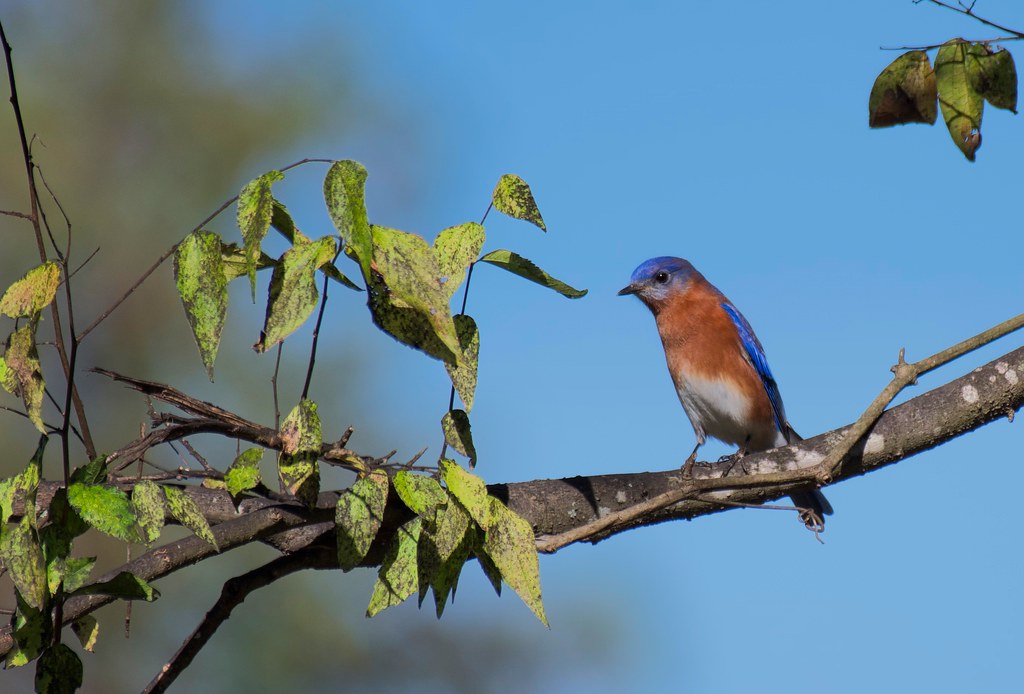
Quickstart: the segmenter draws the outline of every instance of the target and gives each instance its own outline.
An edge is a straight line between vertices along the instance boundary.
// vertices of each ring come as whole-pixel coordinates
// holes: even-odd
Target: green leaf
[[[528,184],[519,177],[513,174],[503,174],[499,180],[492,194],[492,201],[495,208],[500,212],[514,218],[530,222],[546,232],[546,227]]]
[[[56,558],[47,563],[47,583],[50,594],[56,594],[58,587],[62,585],[64,592],[70,593],[86,583],[96,562],[96,557],[69,557],[67,558]]]
[[[417,547],[422,526],[422,518],[416,517],[398,527],[391,545],[385,554],[366,613],[367,617],[372,617],[388,607],[399,604],[418,591]]]
[[[271,225],[293,244],[298,243],[307,243],[311,240],[299,231],[286,207],[275,199],[273,205],[273,211]],[[356,291],[362,291],[362,289],[341,272],[333,263],[328,263],[319,268],[328,278]],[[272,266],[278,262],[264,255]]]
[[[968,72],[966,57],[968,44],[959,39],[945,43],[938,50],[935,62],[935,70],[940,106],[945,123],[954,142],[968,160],[974,161],[976,151],[981,143],[980,131],[982,119],[984,102],[981,96],[972,87]]]
[[[75,469],[72,473],[70,479],[72,483],[96,484],[105,481],[107,463],[105,455],[100,455],[89,462]]]
[[[57,643],[47,648],[41,655],[37,664],[35,680],[35,691],[39,694],[72,694],[82,686],[83,676],[83,665],[77,654],[65,644]]]
[[[256,289],[255,274],[260,256],[262,242],[268,232],[273,214],[273,205],[274,201],[271,190],[272,183],[284,179],[282,172],[272,170],[247,183],[240,193],[237,205],[237,217],[244,244],[247,273],[250,279],[252,294],[254,302]]]
[[[157,540],[164,525],[166,512],[165,496],[160,486],[151,481],[144,480],[136,483],[132,493],[132,504],[138,525],[142,532],[142,539],[147,545]]]
[[[320,481],[318,461],[322,444],[322,432],[316,404],[309,400],[302,400],[286,418],[281,427],[281,434],[283,445],[278,464],[278,472],[285,489],[310,508],[314,507],[317,501]]]
[[[514,274],[551,289],[570,299],[580,298],[587,294],[587,290],[578,290],[552,277],[527,259],[513,252],[506,250],[496,250],[484,256],[480,260],[494,265]]]
[[[490,513],[490,504],[486,486],[482,479],[468,472],[453,461],[444,459],[439,462],[442,479],[447,487],[450,494],[456,497],[480,527],[485,530],[489,528],[491,522]]]
[[[2,539],[8,520],[13,513],[13,507],[16,477],[7,478],[0,481],[0,539]]]
[[[285,205],[274,198],[272,202],[272,207],[271,226],[285,237],[290,243],[294,244],[297,242],[309,242],[310,239],[303,234],[296,226],[292,217]]]
[[[43,610],[49,599],[46,564],[35,527],[29,516],[24,516],[20,522],[5,533],[0,550],[0,556],[18,592],[29,606],[38,610]]]
[[[460,314],[453,318],[461,349],[458,364],[445,363],[446,369],[467,413],[471,410],[474,402],[477,380],[480,339],[479,332],[474,319],[470,315]]]
[[[328,278],[350,289],[361,292],[363,289],[356,284],[346,276],[332,263],[328,263],[323,266],[320,269]]]
[[[446,443],[451,446],[461,454],[469,458],[470,467],[474,467],[476,460],[476,452],[472,438],[469,418],[465,411],[456,409],[445,413],[442,419],[442,428]]]
[[[483,549],[500,571],[502,578],[520,597],[544,625],[548,625],[541,597],[538,556],[535,544],[535,536],[530,523],[513,512],[497,499],[490,497],[493,523],[486,533],[483,544]]]
[[[74,621],[71,626],[72,630],[78,638],[84,650],[89,652],[93,652],[98,639],[99,629],[99,624],[95,617],[91,615],[84,615]]]
[[[334,162],[327,173],[324,183],[324,197],[332,220],[343,242],[346,255],[353,258],[359,263],[364,279],[368,282],[371,275],[371,265],[373,257],[371,233],[364,200],[367,171],[360,163],[349,160]]]
[[[120,489],[98,485],[75,483],[68,488],[68,501],[86,523],[104,533],[127,542],[139,542],[139,537],[135,527],[135,515],[129,497]]]
[[[221,242],[221,258],[226,281],[230,282],[247,274],[248,270],[248,260],[244,250],[234,243],[227,243]],[[257,271],[275,267],[279,262],[261,250],[256,265]]]
[[[210,380],[213,381],[213,367],[226,318],[228,299],[227,278],[222,253],[223,245],[218,235],[207,231],[196,231],[185,238],[176,250],[174,260],[174,274],[179,295]]]
[[[440,619],[449,595],[453,595],[462,569],[470,554],[476,532],[467,512],[456,499],[438,511],[436,529],[428,533],[426,527],[420,538],[420,567],[434,559],[436,566],[429,576],[429,584],[434,593],[436,613]],[[425,593],[425,588],[421,583],[420,594],[421,603]],[[424,575],[421,569],[421,581]],[[425,540],[429,543],[424,548]]]
[[[83,586],[72,593],[73,596],[90,595],[96,594],[101,595],[107,595],[126,600],[143,600],[151,602],[157,599],[160,595],[159,591],[141,578],[127,571],[122,571],[110,580]]]
[[[257,487],[261,482],[260,464],[264,451],[259,447],[251,447],[238,455],[226,472],[225,479],[228,492],[234,497],[245,491]]]
[[[395,474],[393,485],[400,499],[410,510],[432,523],[438,507],[447,504],[449,498],[447,493],[436,480],[431,477],[402,469]]]
[[[15,591],[17,609],[11,621],[12,635],[16,646],[7,655],[5,661],[5,668],[22,666],[37,658],[45,645],[52,642],[52,631],[53,621],[49,610],[41,611],[30,606],[19,592]]]
[[[36,514],[36,500],[38,487],[41,477],[42,460],[48,440],[47,436],[41,436],[37,448],[25,470],[13,477],[3,480],[0,484],[0,537],[13,513],[13,506],[14,500],[20,493],[23,498],[24,509],[23,514],[34,526]]]
[[[172,517],[184,526],[190,529],[197,536],[209,543],[219,552],[219,548],[209,524],[198,505],[185,491],[165,485],[162,489],[166,498],[168,511]]]
[[[89,527],[69,504],[66,489],[58,488],[51,499],[48,511],[49,522],[44,525],[38,532],[44,555],[48,563],[48,572],[54,560],[67,558],[70,554],[73,540],[87,531]]]
[[[9,338],[8,346],[4,356],[5,373],[0,381],[7,390],[22,398],[30,420],[41,433],[45,434],[46,430],[41,418],[42,403],[45,385],[41,371],[41,367],[35,341],[36,321],[32,321],[15,331]]]
[[[283,340],[303,324],[316,307],[319,297],[316,285],[316,270],[332,260],[337,251],[334,237],[326,236],[314,242],[308,241],[298,243],[284,253],[271,278],[265,321],[260,339],[254,347],[257,352],[264,352]]]
[[[26,273],[23,277],[8,287],[0,300],[0,313],[15,318],[34,316],[53,301],[60,279],[60,269],[57,263],[48,261]]]
[[[368,281],[368,303],[374,322],[383,330],[398,340],[443,361],[455,363],[461,350],[448,302],[439,282],[440,270],[431,247],[419,236],[389,228],[372,225],[374,271]]]
[[[465,278],[467,269],[479,256],[485,240],[485,231],[482,225],[473,222],[469,222],[442,230],[435,239],[433,248],[438,264],[443,293],[449,302]]]
[[[911,51],[898,57],[879,74],[874,83],[869,98],[869,127],[878,128],[910,123],[921,123],[934,124],[937,116],[937,99],[936,78],[926,51]]]
[[[497,595],[501,596],[502,581],[501,572],[484,550],[483,545],[485,534],[482,530],[473,533],[473,553],[477,558],[482,570],[494,589]]]
[[[360,564],[365,557],[380,528],[388,496],[389,482],[387,474],[383,471],[375,471],[355,482],[354,486],[340,495],[336,507],[336,528],[338,559],[339,564],[344,571],[348,571]]]
[[[1009,51],[1001,48],[995,52],[986,44],[976,43],[970,45],[967,50],[967,66],[971,87],[994,107],[1005,109],[1016,113],[1018,80],[1013,57]]]

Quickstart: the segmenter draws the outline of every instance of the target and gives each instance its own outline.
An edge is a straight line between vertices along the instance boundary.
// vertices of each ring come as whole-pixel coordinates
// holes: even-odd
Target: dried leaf
[[[869,127],[878,128],[910,123],[921,123],[934,124],[937,116],[937,99],[936,78],[926,51],[911,51],[898,57],[878,75],[872,88],[869,99]]]

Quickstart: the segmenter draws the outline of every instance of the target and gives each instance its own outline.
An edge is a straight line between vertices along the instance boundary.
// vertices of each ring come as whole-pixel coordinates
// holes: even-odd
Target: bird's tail
[[[817,489],[802,491],[791,493],[790,498],[796,507],[802,509],[800,517],[809,528],[815,528],[824,529],[824,516],[833,514],[833,509],[830,503],[821,491]],[[787,422],[784,433],[787,443],[791,444],[803,440]]]

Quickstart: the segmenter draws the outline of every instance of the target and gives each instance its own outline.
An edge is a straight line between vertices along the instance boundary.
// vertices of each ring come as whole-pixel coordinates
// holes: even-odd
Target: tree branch
[[[731,461],[695,465],[692,478],[684,479],[679,470],[570,478],[490,485],[488,491],[532,524],[540,551],[552,552],[575,541],[596,541],[631,529],[675,519],[690,518],[726,510],[738,504],[759,504],[814,485],[820,464],[845,437],[850,427],[843,427],[787,447],[748,455],[734,465]],[[832,483],[871,472],[902,460],[1003,417],[1011,418],[1024,404],[1024,346],[946,384],[886,411],[844,458]],[[253,541],[263,541],[285,552],[296,552],[317,542],[333,547],[333,521],[337,492],[322,492],[315,510],[262,498],[246,498],[237,507],[225,491],[184,486],[211,524],[222,552]],[[107,580],[125,569],[150,582],[215,554],[213,547],[194,536],[154,549],[96,580]],[[378,565],[391,536],[410,513],[398,502],[388,502],[382,527],[363,565]],[[69,599],[63,616],[66,623],[114,600],[106,595]],[[612,515],[646,503],[663,494],[674,494],[675,503],[639,513]],[[59,483],[41,484],[37,504],[43,509]],[[11,649],[10,627],[0,629],[0,657]]]

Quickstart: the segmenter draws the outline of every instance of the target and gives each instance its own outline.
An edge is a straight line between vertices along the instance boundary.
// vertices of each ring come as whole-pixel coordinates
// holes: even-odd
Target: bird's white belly
[[[700,443],[706,435],[736,446],[744,446],[751,432],[748,427],[750,403],[740,390],[727,381],[696,378],[684,378],[676,382],[677,392],[683,407],[693,426]]]

